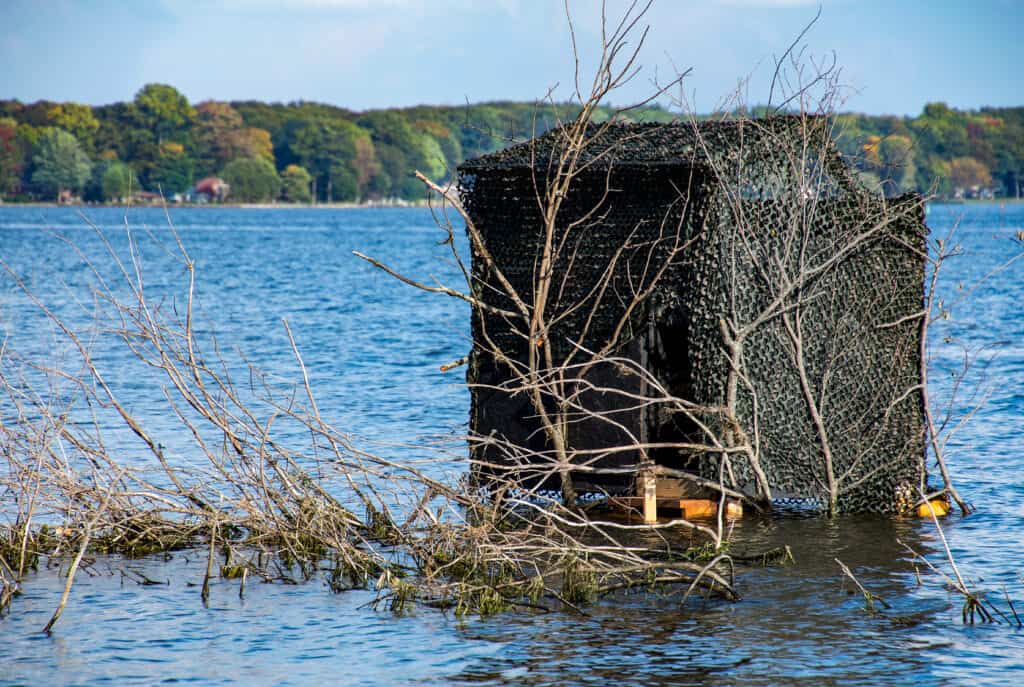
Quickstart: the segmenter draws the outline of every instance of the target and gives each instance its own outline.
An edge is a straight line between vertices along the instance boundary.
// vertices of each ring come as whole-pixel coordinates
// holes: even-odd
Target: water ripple
[[[401,619],[360,607],[373,597],[366,591],[333,596],[318,582],[295,588],[250,582],[242,600],[233,582],[216,581],[208,609],[200,604],[201,556],[178,555],[168,562],[113,559],[94,576],[80,574],[64,617],[52,637],[40,633],[60,596],[63,580],[52,570],[33,575],[10,616],[0,620],[0,684],[417,685],[656,685],[1020,684],[1024,673],[1024,633],[1004,627],[960,625],[960,599],[916,566],[897,539],[940,559],[942,548],[930,522],[866,518],[818,519],[781,517],[740,522],[735,537],[752,551],[789,542],[797,560],[791,567],[745,570],[740,579],[743,602],[699,604],[680,608],[674,600],[624,595],[595,608],[591,616],[524,614],[458,620],[426,609]],[[203,307],[225,349],[239,348],[282,384],[297,372],[279,320],[287,318],[298,340],[323,412],[335,423],[387,444],[397,457],[417,442],[464,428],[469,402],[464,388],[436,368],[463,355],[469,347],[468,312],[460,302],[410,291],[350,255],[357,248],[412,274],[456,280],[428,212],[419,210],[211,210],[172,209],[172,218],[197,263]],[[962,288],[992,271],[1014,248],[1013,233],[1024,224],[1024,205],[931,206],[927,220],[939,236],[961,216],[963,257],[950,261],[941,283],[954,314],[932,337],[934,395],[946,399],[963,354],[951,340],[992,347],[967,381],[988,388],[985,407],[949,444],[965,494],[980,510],[969,519],[949,518],[946,533],[965,575],[985,590],[1022,589],[1020,567],[1024,554],[1024,311],[1021,307],[1024,262],[995,275],[965,296]],[[66,232],[96,258],[99,247],[70,210],[0,208],[0,255],[77,324],[88,324],[88,312],[76,311],[66,289],[81,289],[88,279],[85,267],[48,232]],[[151,389],[132,375],[123,350],[96,351],[117,373],[111,379],[177,459],[188,462],[189,450]],[[0,286],[0,338],[28,353],[55,354],[52,337],[35,312],[11,289]],[[153,246],[143,252],[153,297],[180,298],[183,270]],[[872,618],[844,585],[832,558],[839,556],[894,607],[889,618]],[[169,584],[138,588],[115,572],[123,565]],[[162,211],[133,210],[129,220],[161,234]],[[119,227],[121,211],[89,210],[101,226]],[[954,404],[959,413],[973,407],[962,399]]]

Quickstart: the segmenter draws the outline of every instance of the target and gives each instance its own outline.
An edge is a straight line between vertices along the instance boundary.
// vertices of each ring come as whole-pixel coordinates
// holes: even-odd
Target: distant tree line
[[[982,108],[976,111],[955,110],[942,103],[930,103],[917,118],[844,114],[839,117],[839,144],[844,153],[854,159],[867,183],[878,183],[889,193],[904,191],[934,192],[942,197],[991,195],[1020,198],[1024,187],[1024,107],[1004,108]]]
[[[534,103],[500,102],[460,106],[426,106],[358,112],[319,103],[203,102],[194,105],[171,85],[148,84],[131,101],[93,107],[76,103],[0,101],[0,200],[50,200],[71,195],[98,202],[118,202],[142,190],[174,197],[209,175],[221,177],[231,185],[230,199],[239,202],[319,202],[422,198],[425,190],[412,174],[417,169],[435,180],[444,180],[460,162],[545,130],[555,121],[555,107],[562,116],[574,116],[573,106],[539,106]],[[858,168],[865,182],[889,192],[934,190],[943,196],[992,194],[1019,197],[1024,181],[1024,108],[983,108],[977,111],[958,111],[941,104],[929,104],[918,118],[846,114],[838,116],[840,146]],[[672,121],[672,113],[654,106],[630,115],[642,121]]]

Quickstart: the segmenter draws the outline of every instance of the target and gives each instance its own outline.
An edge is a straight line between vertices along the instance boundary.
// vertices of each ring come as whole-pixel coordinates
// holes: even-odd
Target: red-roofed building
[[[193,202],[201,202],[222,201],[226,199],[230,191],[230,186],[222,179],[218,177],[206,177],[196,183],[194,187],[188,192],[188,199]]]

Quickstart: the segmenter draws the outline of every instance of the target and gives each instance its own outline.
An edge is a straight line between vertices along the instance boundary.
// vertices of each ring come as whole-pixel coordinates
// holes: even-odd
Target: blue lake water
[[[9,615],[0,619],[0,685],[269,684],[701,685],[1024,684],[1024,631],[1003,625],[965,626],[960,621],[961,598],[944,588],[941,578],[916,565],[896,539],[907,542],[944,567],[935,528],[928,521],[846,517],[833,520],[781,516],[740,521],[732,538],[752,552],[785,542],[793,548],[794,565],[740,571],[740,603],[679,603],[677,598],[628,597],[599,604],[586,618],[570,613],[506,614],[486,619],[457,618],[424,608],[402,618],[366,607],[371,591],[333,595],[320,581],[297,586],[250,583],[242,600],[233,581],[215,581],[207,609],[197,591],[206,565],[202,554],[177,553],[170,561],[103,558],[77,577],[67,610],[51,636],[40,633],[59,599],[63,581],[52,569],[30,576]],[[233,359],[251,361],[275,378],[294,383],[298,374],[281,321],[287,319],[298,342],[322,411],[331,422],[399,457],[410,458],[418,444],[464,433],[469,401],[459,372],[441,374],[437,367],[467,353],[469,342],[469,312],[460,301],[410,290],[351,255],[358,249],[422,279],[456,280],[428,210],[172,209],[169,216],[196,263],[201,312]],[[964,576],[997,599],[1004,587],[1024,610],[1024,305],[1024,260],[992,273],[1024,246],[1015,236],[1024,229],[1024,204],[931,205],[927,221],[937,237],[954,227],[963,254],[943,267],[942,292],[952,311],[931,333],[933,395],[942,406],[968,349],[972,363],[965,386],[981,393],[953,400],[953,415],[962,415],[983,399],[980,410],[950,441],[950,461],[961,490],[979,512],[945,519],[946,533]],[[71,238],[87,256],[100,256],[103,248],[83,218],[72,209],[0,207],[0,258],[73,322],[89,323],[91,305],[83,297],[87,274],[81,258],[60,239]],[[99,347],[98,355],[134,411],[182,462],[190,459],[156,387],[133,373],[124,350]],[[134,209],[127,222],[141,239],[150,298],[181,299],[188,279],[181,264],[159,246],[172,242],[162,210]],[[0,340],[27,354],[59,356],[62,348],[6,277],[0,280]],[[836,556],[855,570],[862,582],[894,606],[885,616],[869,616],[841,578]],[[123,210],[85,209],[87,219],[105,228],[117,251],[125,250]],[[121,570],[140,570],[167,585],[141,587],[124,578]]]

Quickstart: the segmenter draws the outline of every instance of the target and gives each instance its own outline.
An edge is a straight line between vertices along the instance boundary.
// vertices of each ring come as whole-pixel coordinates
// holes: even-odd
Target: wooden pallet
[[[659,517],[691,519],[715,519],[718,515],[720,504],[718,498],[707,498],[708,490],[701,489],[684,480],[659,476],[656,468],[643,471],[637,476],[637,496],[611,497],[608,504],[631,519],[641,516],[644,523],[656,523]],[[926,503],[919,504],[915,510],[918,517],[947,516],[951,509],[947,497],[933,499]],[[726,499],[723,515],[729,520],[742,517],[743,511],[742,503],[734,499]]]
[[[644,516],[646,522],[656,521],[657,516],[664,517],[692,519],[717,519],[719,505],[718,501],[703,499],[674,498],[670,497],[655,497],[655,509],[656,515],[653,521]],[[614,508],[624,512],[628,515],[643,516],[645,512],[645,498],[641,496],[632,497],[614,497],[609,500],[609,504]],[[729,519],[736,519],[742,516],[742,507],[740,503],[729,499],[725,505],[725,517]]]

